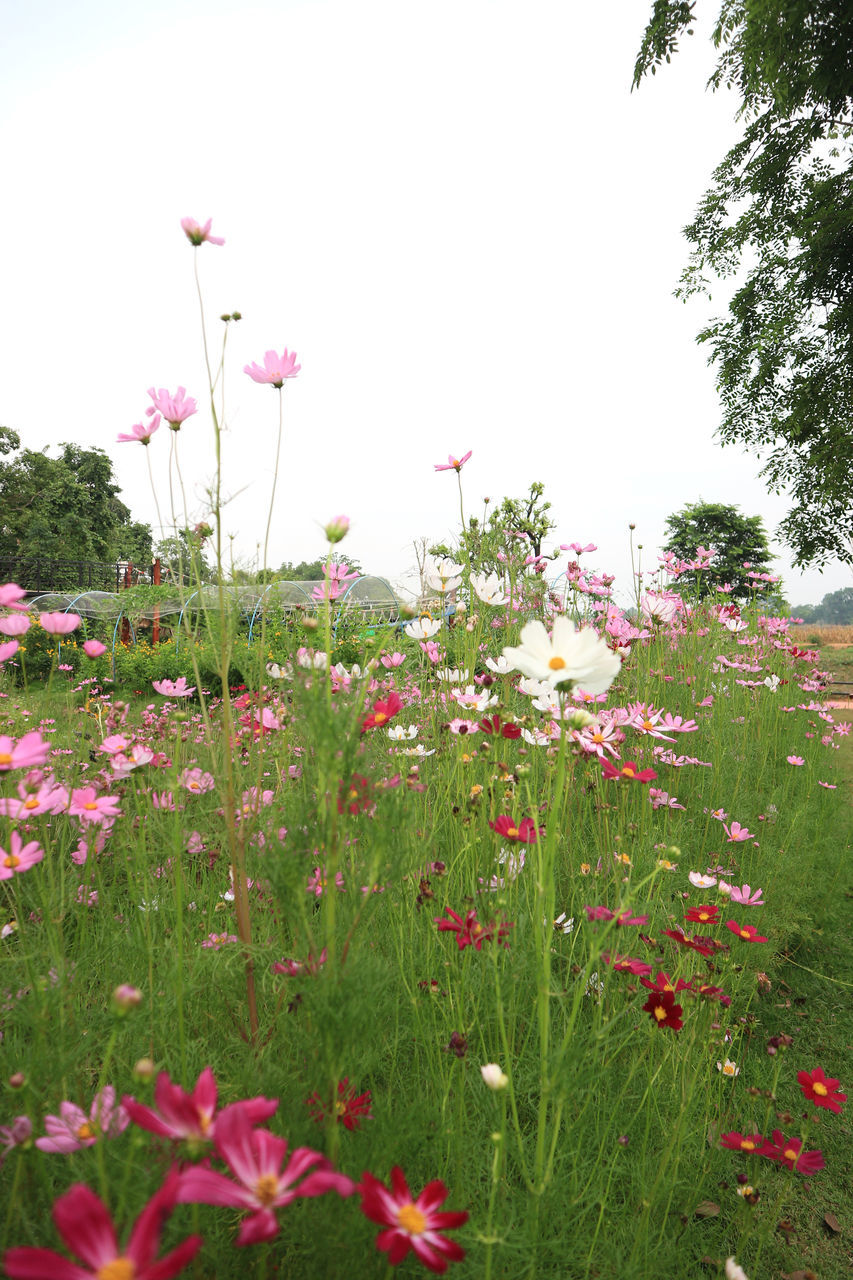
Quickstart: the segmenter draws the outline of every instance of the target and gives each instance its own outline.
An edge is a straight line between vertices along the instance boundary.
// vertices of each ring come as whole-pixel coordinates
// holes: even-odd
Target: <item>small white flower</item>
[[[770,691],[776,693],[782,680],[777,674],[772,674],[764,679],[763,683]]]
[[[748,1280],[746,1274],[736,1260],[734,1256],[731,1256],[726,1259],[725,1266],[725,1274],[726,1280]]]
[[[509,1083],[509,1078],[501,1069],[499,1065],[494,1063],[484,1064],[480,1069],[483,1079],[488,1088],[494,1091],[499,1091],[505,1089]]]
[[[717,1068],[725,1077],[733,1078],[740,1074],[740,1068],[731,1060],[726,1058],[724,1063],[717,1062]]]
[[[441,621],[422,616],[409,622],[404,628],[405,634],[416,640],[428,640],[435,636],[441,629]]]
[[[469,672],[467,668],[463,670],[447,668],[438,668],[434,673],[437,678],[450,683],[461,684],[465,684],[469,678]]]
[[[688,876],[690,882],[694,887],[701,888],[709,888],[713,887],[717,884],[717,880],[715,876],[705,875],[699,872],[691,871]]]
[[[541,680],[524,677],[518,683],[518,690],[523,694],[530,697],[535,697],[551,689],[549,682]]]
[[[471,584],[477,596],[483,603],[494,606],[504,605],[507,599],[496,573],[492,572],[488,576],[484,574],[471,575]]]
[[[427,584],[433,589],[442,594],[450,592],[461,585],[461,577],[462,567],[455,564],[449,559],[446,558],[437,562],[425,575]]]
[[[435,749],[427,749],[423,743],[419,743],[414,746],[401,749],[403,754],[412,757],[425,758],[435,753]]]
[[[485,665],[493,672],[500,675],[506,675],[511,673],[514,669],[508,662],[504,656],[500,655],[496,660],[490,657],[485,659]]]
[[[414,739],[417,735],[419,730],[417,725],[412,724],[408,726],[396,725],[388,727],[386,731],[389,738],[396,741],[405,741]]]

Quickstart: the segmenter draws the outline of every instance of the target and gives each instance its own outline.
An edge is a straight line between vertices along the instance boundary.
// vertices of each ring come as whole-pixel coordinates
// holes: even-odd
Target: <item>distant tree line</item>
[[[828,625],[853,626],[853,587],[845,587],[825,595],[818,605],[797,605],[792,610],[793,616],[802,618],[804,622]]]

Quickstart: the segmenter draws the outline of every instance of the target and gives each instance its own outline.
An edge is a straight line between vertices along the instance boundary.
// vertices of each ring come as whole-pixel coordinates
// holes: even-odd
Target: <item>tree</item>
[[[148,525],[132,520],[129,508],[121,501],[110,458],[103,450],[64,443],[59,458],[51,458],[46,451],[22,449],[19,435],[11,429],[0,426],[0,553],[31,558],[84,560],[110,562],[132,558],[136,564],[151,563],[151,531]]]
[[[701,595],[713,593],[719,585],[731,584],[733,598],[746,598],[752,590],[753,581],[744,565],[748,564],[755,573],[768,573],[771,555],[761,516],[743,516],[737,507],[700,501],[686,504],[682,510],[667,517],[666,522],[667,539],[662,548],[683,561],[694,561],[698,546],[715,548],[716,554],[708,570],[688,570],[679,575],[679,583],[696,587]]]
[[[697,340],[708,345],[722,403],[719,434],[724,444],[738,442],[761,456],[768,485],[775,492],[788,490],[793,504],[778,530],[799,565],[822,564],[833,556],[853,563],[853,505],[850,501],[850,459],[853,454],[853,6],[833,0],[723,0],[711,38],[721,55],[709,85],[735,88],[740,93],[744,135],[721,162],[686,234],[693,248],[677,294],[684,298],[709,292],[708,276],[738,279],[726,315],[701,329]],[[675,53],[681,32],[692,34],[695,0],[656,0],[636,63],[634,85]]]
[[[804,621],[818,624],[848,626],[853,625],[853,587],[845,587],[825,595],[818,606],[805,605],[796,607],[793,611],[796,616],[802,617]]]
[[[301,562],[297,565],[287,562],[283,562],[278,571],[273,575],[274,579],[289,581],[323,581],[325,575],[326,557],[321,557],[312,562]],[[345,563],[353,571],[363,576],[363,570],[359,562],[340,553],[332,555],[332,564],[338,564]]]

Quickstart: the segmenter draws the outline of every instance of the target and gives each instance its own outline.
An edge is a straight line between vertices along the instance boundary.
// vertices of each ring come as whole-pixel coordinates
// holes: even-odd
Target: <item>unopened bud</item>
[[[481,1066],[481,1074],[486,1085],[493,1091],[499,1091],[504,1089],[508,1086],[509,1080],[507,1075],[503,1072],[498,1064],[492,1063]]]
[[[113,991],[113,1004],[116,1012],[123,1015],[142,1001],[142,992],[137,988],[129,984],[122,984]]]
[[[23,1072],[16,1072],[8,1078],[8,1086],[13,1089],[20,1089],[26,1084],[26,1078]]]
[[[339,515],[332,518],[325,526],[324,530],[326,538],[329,544],[333,545],[341,541],[349,531],[350,523],[349,517],[345,515]]]
[[[138,1060],[133,1069],[133,1074],[136,1079],[140,1081],[145,1081],[150,1080],[154,1076],[156,1069],[154,1061],[150,1058],[145,1057]]]

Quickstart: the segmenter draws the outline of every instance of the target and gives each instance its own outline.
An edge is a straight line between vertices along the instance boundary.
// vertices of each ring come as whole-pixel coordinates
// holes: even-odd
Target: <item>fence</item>
[[[51,591],[94,590],[115,592],[127,586],[151,582],[153,578],[153,566],[141,569],[124,562],[103,562],[19,556],[0,556],[0,582],[14,582],[26,592],[37,594]]]

